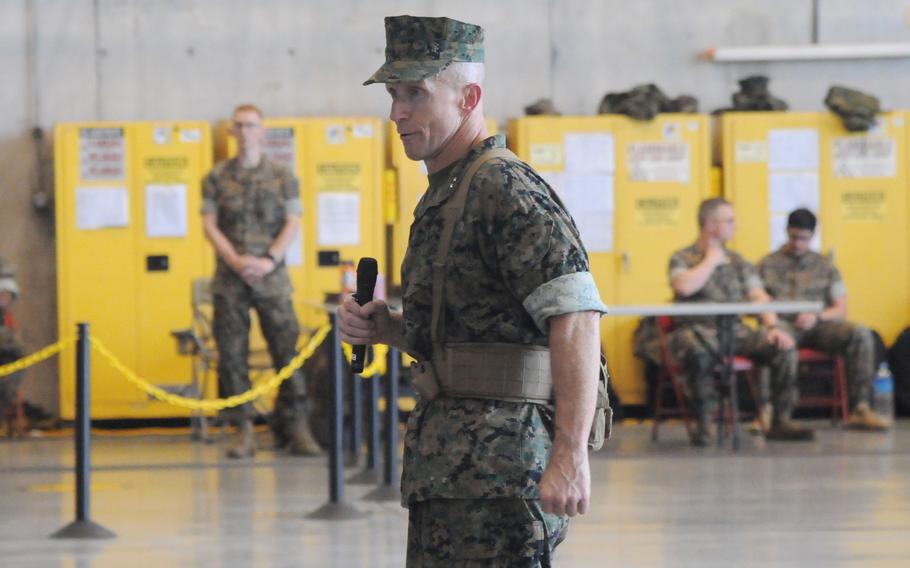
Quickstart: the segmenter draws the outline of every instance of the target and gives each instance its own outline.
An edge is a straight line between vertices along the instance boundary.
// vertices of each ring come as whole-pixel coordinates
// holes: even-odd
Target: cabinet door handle
[[[623,251],[622,254],[622,263],[623,271],[625,272],[629,272],[630,266],[630,256],[628,252],[629,251]]]

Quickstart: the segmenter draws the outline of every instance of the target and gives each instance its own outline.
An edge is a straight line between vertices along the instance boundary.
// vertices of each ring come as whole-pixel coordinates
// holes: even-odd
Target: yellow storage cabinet
[[[268,118],[263,121],[267,128],[265,154],[291,168],[300,180],[301,196],[304,212],[300,239],[289,252],[287,261],[294,290],[294,303],[304,326],[313,328],[326,322],[325,314],[311,306],[323,302],[327,294],[338,294],[341,286],[340,263],[345,260],[357,261],[366,256],[377,258],[380,266],[384,266],[385,232],[382,212],[384,157],[382,121],[372,117],[309,117],[305,118]],[[236,155],[236,141],[228,135],[229,122],[221,122],[217,128],[218,138],[217,146],[225,152],[224,157]]]
[[[686,245],[696,237],[696,207],[710,192],[708,122],[705,116],[665,114],[650,122],[640,122],[620,116],[572,117],[524,117],[510,123],[509,138],[513,150],[551,182],[575,219],[589,253],[592,271],[603,299],[608,304],[664,303],[672,298],[666,275],[668,260],[673,251]],[[641,363],[633,355],[632,338],[638,317],[607,317],[602,320],[603,345],[608,358],[615,387],[624,404],[644,404],[648,398]]]
[[[407,247],[410,227],[413,221],[413,214],[420,199],[428,187],[426,167],[422,161],[414,161],[407,157],[394,123],[387,122],[387,162],[391,171],[387,191],[392,192],[387,198],[394,207],[386,216],[387,223],[391,224],[390,264],[385,272],[390,272],[388,279],[393,286],[400,286],[400,270]],[[497,134],[499,129],[496,121],[488,118],[486,122],[487,133],[491,136]]]
[[[880,114],[876,126],[866,133],[847,132],[838,117],[830,113],[728,113],[723,116],[724,193],[737,209],[738,232],[733,246],[754,263],[785,242],[786,215],[795,207],[806,206],[818,213],[819,225],[815,248],[832,257],[847,284],[849,305],[848,318],[878,330],[888,343],[907,325],[910,296],[907,250],[908,237],[907,161],[908,141],[907,117],[904,111]]]
[[[187,393],[193,377],[190,358],[178,355],[171,331],[188,327],[191,322],[191,281],[210,272],[211,251],[204,241],[199,216],[201,176],[211,167],[212,142],[207,122],[163,122],[115,123],[62,123],[55,127],[56,208],[59,336],[73,336],[77,322],[89,322],[92,334],[104,342],[130,369],[157,385],[174,392]],[[140,418],[188,416],[188,411],[149,399],[96,354],[92,366],[93,419]],[[66,356],[60,364],[60,413],[65,420],[74,417],[74,365]]]

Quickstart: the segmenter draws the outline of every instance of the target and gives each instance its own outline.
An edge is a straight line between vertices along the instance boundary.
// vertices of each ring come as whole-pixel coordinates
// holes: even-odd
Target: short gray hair
[[[456,89],[460,89],[470,84],[474,84],[483,85],[485,71],[484,64],[479,62],[452,62],[440,73],[435,78],[435,80],[444,82]]]

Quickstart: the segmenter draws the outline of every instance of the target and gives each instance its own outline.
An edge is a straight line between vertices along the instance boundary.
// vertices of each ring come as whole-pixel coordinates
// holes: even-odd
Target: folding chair
[[[692,414],[685,397],[685,378],[682,367],[672,355],[669,345],[669,336],[674,329],[673,319],[669,316],[657,316],[657,325],[662,363],[658,372],[655,390],[654,421],[652,428],[652,441],[658,441],[660,422],[666,418],[682,418],[688,434],[692,434]],[[740,356],[734,356],[733,369],[735,376],[745,376],[749,392],[755,404],[755,413],[747,413],[750,417],[754,416],[761,422],[758,393],[755,387],[755,376],[757,369],[750,359]],[[720,366],[714,370],[718,389],[725,387],[720,380]],[[732,427],[732,415],[725,409],[724,419],[728,427]],[[667,399],[668,390],[674,396],[671,404]],[[745,417],[741,411],[740,416]]]
[[[848,393],[846,383],[845,361],[843,356],[837,355],[830,355],[820,351],[808,348],[801,348],[799,352],[799,378],[801,383],[814,382],[830,382],[830,387],[827,392],[807,394],[802,394],[804,389],[800,389],[801,393],[797,407],[831,407],[831,424],[845,420],[848,414]]]

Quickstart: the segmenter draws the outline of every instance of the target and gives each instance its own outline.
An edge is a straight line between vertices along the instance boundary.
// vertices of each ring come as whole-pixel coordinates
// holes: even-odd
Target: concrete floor
[[[847,432],[819,422],[820,438],[812,444],[770,444],[748,437],[740,454],[718,448],[690,449],[680,425],[665,426],[660,443],[651,443],[647,424],[624,424],[606,449],[593,459],[593,510],[573,524],[569,538],[557,552],[558,567],[613,566],[826,566],[910,567],[910,422],[884,435]],[[72,441],[64,438],[0,441],[0,567],[297,567],[368,567],[403,566],[407,513],[396,504],[361,501],[369,486],[346,486],[346,500],[368,514],[364,520],[336,522],[314,521],[303,517],[327,501],[326,460],[282,457],[262,450],[253,462],[240,463],[223,460],[219,448],[190,442],[184,435],[128,437],[97,434],[94,440],[92,517],[118,534],[116,540],[88,542],[51,540],[47,536],[73,519]]]

